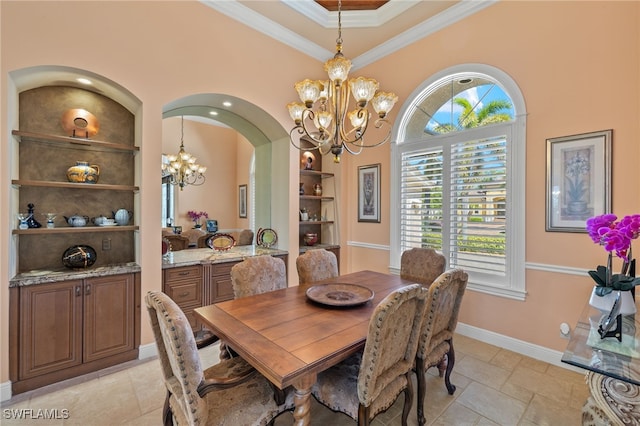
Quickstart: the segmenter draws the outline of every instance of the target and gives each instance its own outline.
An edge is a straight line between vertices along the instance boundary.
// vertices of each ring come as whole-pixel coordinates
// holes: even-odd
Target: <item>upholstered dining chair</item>
[[[243,297],[275,290],[287,287],[286,270],[284,260],[268,255],[261,255],[247,258],[233,266],[230,272],[233,291],[236,299]]]
[[[274,393],[272,386],[268,381],[241,358],[224,360],[203,371],[190,324],[182,311],[175,302],[162,292],[150,291],[145,298],[157,347],[167,393],[163,414],[164,425],[219,425],[223,424],[236,425],[266,425],[283,412],[294,408],[292,392]]]
[[[163,237],[170,241],[170,251],[178,251],[186,249],[189,247],[190,242],[189,238],[186,237],[179,234],[172,235],[166,235]]]
[[[453,342],[453,335],[457,324],[459,310],[466,287],[468,279],[467,273],[460,269],[450,269],[439,276],[428,289],[427,301],[420,340],[416,356],[416,370],[418,390],[417,408],[418,424],[423,426],[426,420],[424,414],[424,401],[426,389],[426,382],[425,375],[428,368],[441,365],[442,359],[446,356],[446,371],[444,375],[444,380],[448,393],[452,395],[456,388],[450,381],[450,376],[455,363],[455,356]]]
[[[207,242],[207,240],[214,235],[216,235],[213,233],[208,233],[199,237],[196,243],[197,248],[206,248],[208,247]]]
[[[237,245],[240,246],[249,245],[253,245],[254,233],[251,229],[243,229],[243,230],[239,232],[238,237]]]
[[[364,351],[350,357],[336,366],[318,374],[317,380],[312,389],[312,394],[319,402],[333,410],[342,412],[357,420],[359,425],[368,425],[377,414],[388,409],[403,391],[405,395],[401,425],[406,426],[409,412],[413,399],[411,374],[421,330],[427,290],[418,284],[413,284],[394,291],[376,306],[370,321]]]
[[[401,256],[401,270],[400,272],[401,278],[405,279],[428,286],[441,274],[445,271],[446,263],[445,257],[441,254],[437,253],[434,249],[428,248],[413,248],[403,252]]]
[[[306,284],[331,278],[338,277],[339,273],[336,255],[334,253],[324,249],[312,249],[297,257],[296,266],[299,278],[299,284]]]

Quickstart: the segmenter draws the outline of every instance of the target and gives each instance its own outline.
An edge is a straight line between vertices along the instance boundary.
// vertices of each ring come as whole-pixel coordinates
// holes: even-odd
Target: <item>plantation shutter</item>
[[[449,242],[450,249],[449,256],[450,266],[463,268],[468,271],[475,271],[483,275],[494,276],[505,276],[505,254],[506,224],[505,219],[507,195],[507,136],[495,136],[484,139],[458,142],[451,145],[451,184],[448,201],[450,205]]]
[[[507,182],[507,137],[502,135],[472,140],[461,139],[459,133],[456,138],[444,138],[439,142],[445,142],[443,146],[432,146],[417,150],[403,152],[401,156],[400,181],[400,245],[402,251],[415,247],[429,247],[441,252],[448,258],[448,267],[464,269],[480,281],[489,282],[499,286],[504,284],[506,276],[506,260],[505,256],[506,238]]]

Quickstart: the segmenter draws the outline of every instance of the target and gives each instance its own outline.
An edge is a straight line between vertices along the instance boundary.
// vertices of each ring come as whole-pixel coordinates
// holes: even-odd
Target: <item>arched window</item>
[[[524,267],[525,150],[526,120],[525,106],[519,88],[507,74],[493,67],[479,64],[468,64],[447,69],[425,81],[406,101],[395,124],[392,151],[392,195],[391,226],[391,269],[399,269],[401,252],[414,247],[432,247],[447,256],[448,268],[459,267],[470,273],[468,288],[522,300],[525,296]]]

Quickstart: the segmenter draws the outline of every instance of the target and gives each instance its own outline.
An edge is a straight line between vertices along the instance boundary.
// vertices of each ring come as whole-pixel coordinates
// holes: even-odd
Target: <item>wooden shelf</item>
[[[300,221],[300,226],[311,225],[334,224],[334,221]]]
[[[18,137],[19,142],[29,141],[42,142],[57,145],[68,146],[73,145],[74,148],[93,150],[104,150],[130,152],[134,154],[140,150],[140,148],[136,146],[84,138],[78,138],[37,133],[16,130],[12,130],[12,134]]]
[[[101,184],[96,183],[96,184],[81,183],[69,182],[47,181],[33,180],[24,180],[18,179],[16,180],[12,180],[12,185],[22,186],[43,187],[51,187],[69,189],[78,189],[101,190],[128,191],[136,192],[140,190],[138,186],[123,185]]]
[[[40,227],[42,228],[16,229],[12,230],[12,234],[27,235],[61,234],[74,233],[85,233],[108,232],[114,232],[137,231],[140,226],[129,225],[125,226],[109,226],[105,227],[97,226],[75,227],[68,226],[52,228]]]
[[[334,199],[334,197],[322,196],[302,195],[300,195],[300,199],[305,200],[316,200],[329,201],[333,201]]]
[[[325,178],[334,177],[334,173],[328,173],[319,171],[302,169],[300,171],[300,175],[314,176],[318,176],[322,178]]]

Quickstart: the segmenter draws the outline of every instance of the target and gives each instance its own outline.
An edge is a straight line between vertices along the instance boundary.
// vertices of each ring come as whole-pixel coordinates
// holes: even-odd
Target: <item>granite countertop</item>
[[[141,268],[137,263],[131,262],[130,263],[118,264],[104,266],[79,270],[66,269],[48,270],[36,270],[20,273],[10,280],[9,287],[19,287],[23,286],[57,282],[70,280],[113,275],[129,273],[140,272]]]
[[[339,249],[341,245],[333,244],[316,244],[312,246],[300,245],[299,249],[300,253],[304,253],[309,250],[316,249],[324,249],[328,250],[333,249]]]
[[[168,253],[163,256],[162,269],[203,264],[208,264],[230,262],[242,260],[247,257],[251,257],[261,255],[288,255],[287,251],[281,250],[274,248],[265,248],[253,245],[248,245],[244,246],[236,246],[227,251],[215,251],[209,248],[187,249]]]

